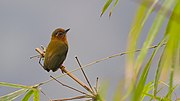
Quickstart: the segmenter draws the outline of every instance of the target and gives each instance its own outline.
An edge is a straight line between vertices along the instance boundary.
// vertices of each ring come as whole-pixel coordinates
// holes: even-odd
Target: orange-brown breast
[[[64,42],[64,43],[68,45],[67,36],[65,35],[60,36],[52,37],[51,40],[60,40]]]

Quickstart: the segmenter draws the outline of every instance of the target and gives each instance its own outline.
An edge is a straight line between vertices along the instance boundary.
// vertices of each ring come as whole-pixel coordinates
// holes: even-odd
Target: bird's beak
[[[70,29],[70,28],[66,30],[65,31],[66,34]]]
[[[70,28],[66,30],[65,30],[62,35],[66,35],[69,30],[70,30]]]

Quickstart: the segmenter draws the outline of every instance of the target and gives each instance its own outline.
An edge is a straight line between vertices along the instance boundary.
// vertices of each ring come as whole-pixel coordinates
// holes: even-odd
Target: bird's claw
[[[62,73],[64,74],[64,70],[65,66],[62,65],[60,68]]]

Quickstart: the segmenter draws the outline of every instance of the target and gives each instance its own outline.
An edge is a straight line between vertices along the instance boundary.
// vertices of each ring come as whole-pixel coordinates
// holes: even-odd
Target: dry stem
[[[88,78],[85,73],[79,60],[77,56],[74,58],[76,58],[78,65],[79,65],[82,72],[88,84],[91,89],[91,90],[94,94],[94,91],[88,79]]]
[[[71,100],[80,99],[87,98],[91,98],[87,96],[76,96],[78,97],[67,98],[54,100],[52,101],[64,101]]]
[[[49,76],[52,78],[63,86],[67,87],[68,88],[78,92],[82,94],[84,94],[89,96],[91,95],[86,94],[86,93],[81,91],[77,89],[67,85],[54,78],[53,76]]]
[[[62,72],[63,71],[65,73],[75,81],[88,91],[92,94],[95,95],[93,91],[84,83],[80,80],[74,75],[65,68],[60,68]],[[45,56],[45,52],[38,48],[34,49],[43,57]]]
[[[113,58],[120,56],[122,56],[126,54],[128,54],[134,52],[138,52],[142,50],[140,49],[136,49],[138,50],[134,50],[123,52],[116,54],[103,58],[96,60],[85,65],[81,67],[81,68],[85,68],[100,62]],[[38,84],[38,86],[40,86],[54,80],[55,79],[50,79],[45,81],[44,81]],[[80,68],[77,68],[71,71],[69,72],[71,73],[79,70]],[[156,45],[149,47],[149,49],[153,49],[157,47],[157,45]],[[54,78],[56,78],[56,79],[66,75],[67,74],[63,74]],[[163,46],[167,44],[165,42],[162,46]],[[41,52],[43,53],[42,50]]]
[[[84,88],[92,94],[95,95],[91,89],[85,84],[74,75],[70,72],[67,72],[69,71],[64,68],[61,68],[62,71],[66,73],[66,74],[74,80]]]

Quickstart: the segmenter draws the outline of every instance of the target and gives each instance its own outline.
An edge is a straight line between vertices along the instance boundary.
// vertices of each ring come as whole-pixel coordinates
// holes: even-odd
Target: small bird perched
[[[44,63],[44,64],[43,68],[49,72],[51,69],[54,72],[58,70],[59,68],[63,68],[65,66],[62,66],[63,63],[66,57],[68,50],[68,43],[66,35],[67,33],[70,29],[65,30],[61,28],[57,28],[52,34],[50,43],[49,44],[45,52]]]

